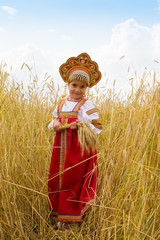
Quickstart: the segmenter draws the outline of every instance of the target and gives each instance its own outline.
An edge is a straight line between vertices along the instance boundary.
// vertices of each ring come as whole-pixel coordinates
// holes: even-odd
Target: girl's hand
[[[77,122],[79,122],[78,119],[77,121],[70,123],[70,128],[73,130],[78,130]]]
[[[62,124],[58,121],[56,120],[53,125],[53,127],[56,132],[60,132],[63,131],[62,126]]]

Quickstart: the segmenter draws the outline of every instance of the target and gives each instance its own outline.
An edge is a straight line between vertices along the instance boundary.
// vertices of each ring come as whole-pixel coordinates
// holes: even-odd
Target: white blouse
[[[91,127],[97,135],[98,134],[102,131],[102,130],[96,127],[92,124],[92,120],[98,120],[99,118],[98,114],[94,105],[91,100],[87,100],[81,107],[79,111],[78,110],[78,115],[77,117],[79,121],[85,121],[89,123]],[[71,112],[77,104],[78,101],[74,101],[68,100],[66,99],[62,107],[62,112]],[[52,114],[54,118],[56,118],[58,119],[57,107],[56,107]],[[53,120],[49,123],[48,127],[50,130],[53,129],[53,124],[54,120]]]

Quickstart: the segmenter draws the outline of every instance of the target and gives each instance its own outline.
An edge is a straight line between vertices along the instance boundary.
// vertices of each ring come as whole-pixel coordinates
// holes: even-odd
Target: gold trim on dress
[[[76,112],[65,112],[67,113],[63,112],[59,112],[58,114],[59,118],[77,118],[78,113]]]
[[[94,119],[93,121],[92,119],[92,123],[96,128],[101,129],[102,129],[102,125],[100,119]]]
[[[57,221],[69,222],[67,221],[70,220],[70,222],[81,222],[82,220],[82,218],[84,214],[89,207],[94,204],[95,200],[93,199],[89,200],[89,201],[85,203],[85,207],[81,210],[81,215],[58,215],[58,217]]]
[[[98,109],[94,108],[89,110],[85,113],[88,115],[90,115],[98,111],[96,110]]]
[[[65,160],[66,156],[67,144],[67,129],[66,129],[62,132],[61,133],[60,139],[61,143],[60,145],[63,146],[60,149],[59,167],[59,190],[61,189],[62,179],[64,168]],[[61,121],[62,124],[66,124],[68,123],[68,119],[66,118],[62,118]]]

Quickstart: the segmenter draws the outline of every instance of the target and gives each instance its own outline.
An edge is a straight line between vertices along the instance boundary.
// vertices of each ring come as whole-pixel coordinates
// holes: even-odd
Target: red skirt
[[[84,214],[88,207],[94,203],[95,194],[97,186],[98,167],[97,162],[97,154],[96,150],[93,152],[89,152],[85,151],[83,157],[81,153],[81,148],[79,142],[78,143],[77,131],[69,128],[65,130],[61,133],[56,133],[54,145],[52,155],[49,174],[48,188],[49,192],[49,203],[52,215],[56,216],[58,221],[65,222],[81,222]],[[63,123],[70,123],[76,120],[75,118],[70,118],[68,119],[60,119],[59,121]]]

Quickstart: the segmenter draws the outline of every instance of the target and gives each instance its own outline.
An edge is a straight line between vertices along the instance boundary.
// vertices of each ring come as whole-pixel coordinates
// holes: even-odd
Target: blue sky
[[[13,66],[15,73],[19,74],[18,71],[24,62],[31,66],[35,62],[38,73],[41,77],[46,71],[59,81],[61,80],[58,72],[59,65],[63,63],[68,57],[78,55],[82,52],[86,52],[90,54],[91,58],[98,62],[103,75],[103,82],[107,77],[112,82],[116,78],[118,88],[124,88],[128,85],[128,81],[132,76],[135,70],[142,74],[146,66],[153,71],[155,70],[159,75],[159,65],[153,60],[160,61],[160,1],[156,0],[74,0],[0,0],[0,60],[6,61],[8,64]],[[127,70],[130,65],[132,70],[129,74]],[[125,58],[121,59],[124,54]]]

